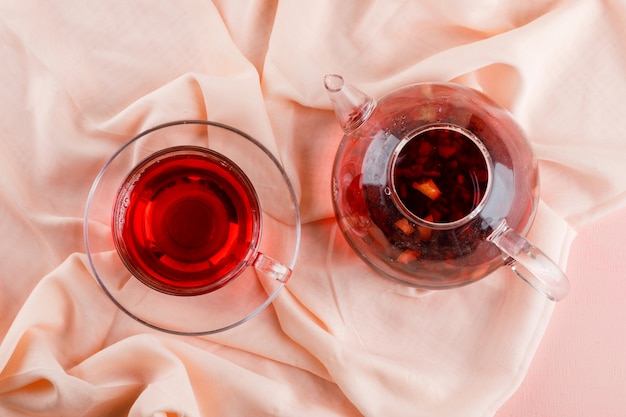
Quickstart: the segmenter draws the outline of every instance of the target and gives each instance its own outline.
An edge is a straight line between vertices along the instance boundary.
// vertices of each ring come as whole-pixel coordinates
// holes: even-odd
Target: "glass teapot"
[[[420,83],[403,87],[375,100],[344,81],[340,75],[328,74],[323,81],[345,135],[338,148],[332,174],[332,193],[335,212],[341,231],[356,253],[371,267],[384,275],[424,289],[441,289],[457,287],[478,281],[502,265],[508,265],[529,284],[552,300],[561,300],[569,290],[569,280],[556,264],[523,237],[531,226],[537,208],[539,183],[537,163],[525,134],[507,111],[478,91],[452,83]]]

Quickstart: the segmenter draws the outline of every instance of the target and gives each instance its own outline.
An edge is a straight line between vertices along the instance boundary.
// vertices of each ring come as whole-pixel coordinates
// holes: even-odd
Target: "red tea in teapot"
[[[389,164],[373,164],[363,165],[363,174],[356,185],[363,184],[363,208],[356,204],[361,198],[346,198],[347,202],[362,216],[368,216],[390,244],[389,258],[395,263],[406,264],[416,260],[449,261],[470,257],[477,263],[492,254],[488,247],[477,248],[490,232],[491,227],[483,222],[478,215],[483,210],[494,186],[491,182],[491,157],[481,140],[471,132],[459,126],[439,123],[421,127],[418,131],[408,134],[394,144],[393,139],[378,139],[383,141],[388,140],[393,149],[382,153],[381,160],[389,159]],[[382,170],[386,170],[386,186],[382,187],[369,179],[381,177]],[[376,144],[374,149],[383,149],[380,144]]]
[[[458,127],[442,126],[431,126],[406,139],[397,147],[392,160],[392,186],[400,209],[411,217],[416,217],[427,222],[442,224],[457,222],[469,215],[478,207],[485,197],[489,180],[489,156],[481,142],[470,133],[461,131]]]
[[[204,293],[219,288],[240,272],[246,265],[257,244],[260,232],[260,208],[253,186],[242,171],[232,162],[221,155],[207,149],[194,147],[177,147],[158,152],[139,164],[128,177],[118,194],[114,210],[114,238],[119,254],[129,270],[145,284],[159,291],[174,295],[192,295]]]

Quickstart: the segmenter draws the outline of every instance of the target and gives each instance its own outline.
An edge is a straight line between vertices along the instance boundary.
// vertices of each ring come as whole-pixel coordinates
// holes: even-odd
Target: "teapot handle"
[[[495,244],[504,254],[509,256],[513,260],[509,265],[517,275],[538,291],[554,301],[558,301],[564,298],[569,291],[570,287],[569,280],[562,270],[542,251],[533,245],[527,240],[512,229],[503,221],[492,233],[487,239]]]

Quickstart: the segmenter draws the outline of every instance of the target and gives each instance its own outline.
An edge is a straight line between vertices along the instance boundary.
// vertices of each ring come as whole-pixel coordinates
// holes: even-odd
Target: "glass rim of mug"
[[[387,180],[389,185],[389,194],[395,206],[407,219],[416,223],[422,226],[436,230],[446,230],[453,229],[468,223],[478,215],[486,205],[491,194],[493,183],[493,162],[488,149],[476,134],[465,128],[452,123],[437,122],[424,125],[407,133],[394,147],[387,169]],[[440,222],[430,221],[417,215],[406,206],[398,194],[395,176],[396,164],[403,149],[419,135],[434,130],[450,130],[458,133],[471,141],[482,154],[487,170],[487,185],[482,197],[472,210],[459,219],[445,222]]]
[[[287,173],[277,157],[258,140],[241,130],[225,123],[200,119],[180,119],[157,124],[140,131],[120,145],[106,160],[96,175],[87,196],[83,220],[83,240],[89,270],[103,291],[116,307],[135,321],[149,328],[171,334],[187,336],[200,336],[223,332],[243,324],[259,314],[271,304],[286,284],[296,263],[301,242],[301,220],[296,191]],[[201,127],[223,132],[219,135],[233,135],[247,144],[272,170],[271,174],[278,181],[285,199],[288,222],[274,227],[279,234],[276,239],[285,239],[281,246],[281,263],[290,273],[284,281],[269,273],[264,278],[258,277],[263,295],[252,299],[245,298],[239,311],[228,311],[211,316],[206,313],[209,323],[196,324],[200,319],[190,317],[194,324],[174,322],[175,318],[160,321],[166,314],[161,312],[158,321],[153,318],[151,311],[162,310],[162,304],[143,306],[141,312],[135,303],[147,303],[141,294],[134,294],[127,292],[124,299],[118,299],[121,290],[113,285],[110,277],[109,264],[113,253],[119,258],[112,239],[112,230],[108,232],[111,238],[103,240],[102,232],[112,228],[111,209],[116,194],[111,190],[122,185],[120,179],[116,186],[106,183],[117,177],[126,178],[130,171],[122,173],[113,172],[122,159],[126,158],[135,147],[144,144],[145,137],[153,133],[167,128],[184,126]],[[167,309],[178,317],[185,308],[184,300],[192,300],[196,305],[211,305],[229,285],[204,294],[185,296],[167,294],[151,288],[137,280],[135,287],[141,286],[149,297],[156,296],[159,301],[179,303]],[[108,205],[108,219],[101,213],[103,204]],[[259,202],[261,207],[260,217],[266,216],[262,197]],[[241,281],[245,277],[260,274],[251,272],[231,282]],[[139,158],[139,162],[133,162],[131,168],[137,165],[146,158]],[[220,315],[216,323],[212,323],[212,316]],[[200,146],[212,149],[212,143],[206,144]],[[231,305],[222,299],[219,304]],[[223,146],[232,146],[228,140]],[[245,284],[236,284],[238,290]],[[258,241],[269,238],[259,237]],[[258,255],[264,254],[257,250]]]
[[[190,296],[199,295],[216,290],[241,274],[252,261],[258,252],[262,233],[262,227],[261,210],[257,193],[252,183],[246,174],[236,163],[220,153],[209,148],[193,145],[181,145],[161,149],[149,155],[135,165],[122,184],[113,208],[112,228],[115,246],[122,261],[132,274],[146,285],[157,291],[176,296]],[[217,162],[225,162],[233,172],[252,199],[248,202],[254,204],[251,211],[255,214],[252,218],[252,235],[251,244],[238,263],[225,273],[218,281],[199,286],[182,288],[178,292],[170,289],[171,285],[161,282],[161,278],[165,277],[156,278],[149,272],[129,259],[127,246],[122,235],[122,225],[119,221],[119,217],[124,215],[125,206],[124,201],[126,197],[145,170],[167,158],[177,155],[187,155],[191,153],[197,154]]]

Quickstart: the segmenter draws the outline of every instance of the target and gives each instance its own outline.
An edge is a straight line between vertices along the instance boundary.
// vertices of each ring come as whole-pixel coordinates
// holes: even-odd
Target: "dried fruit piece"
[[[419,146],[418,154],[421,156],[429,156],[433,153],[434,149],[434,146],[428,142],[424,141],[422,141]]]
[[[401,218],[401,219],[395,222],[396,227],[398,227],[404,234],[409,235],[413,234],[415,231],[415,229],[409,222],[406,218]]]
[[[425,226],[418,226],[418,231],[421,239],[423,240],[427,240],[431,238],[433,229]],[[423,219],[429,222],[433,222],[434,219],[432,215],[428,215]]]
[[[441,157],[445,158],[449,158],[450,157],[456,153],[457,149],[454,145],[439,145],[438,148],[438,153]]]
[[[404,264],[408,264],[408,263],[416,261],[419,257],[420,253],[414,250],[407,249],[400,254],[397,259],[397,262]]]
[[[426,196],[432,200],[434,200],[440,196],[441,192],[437,186],[430,177],[429,179],[425,181],[420,183],[414,182],[412,185],[413,188],[419,191]]]

